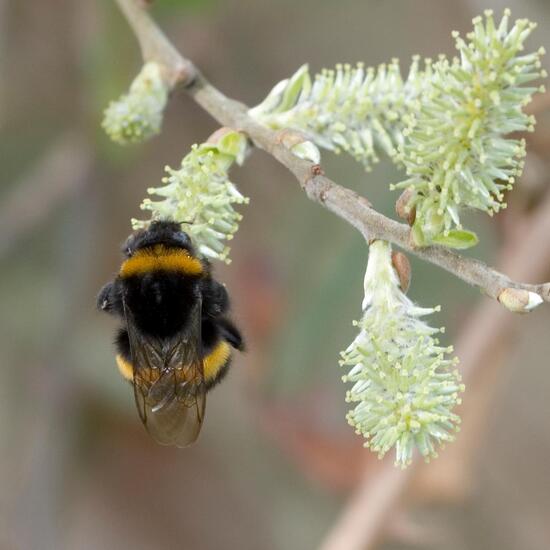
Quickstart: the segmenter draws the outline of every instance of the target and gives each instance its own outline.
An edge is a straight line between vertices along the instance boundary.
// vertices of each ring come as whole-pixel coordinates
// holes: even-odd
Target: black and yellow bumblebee
[[[181,230],[181,224],[173,221],[158,220],[152,222],[148,228],[130,235],[123,247],[124,260],[116,277],[102,288],[98,296],[97,305],[99,309],[120,317],[123,322],[117,333],[115,343],[117,351],[116,362],[123,377],[133,383],[135,400],[140,418],[153,438],[161,444],[184,447],[197,440],[204,418],[207,392],[222,380],[227,373],[231,363],[232,349],[243,350],[243,340],[239,331],[228,316],[230,304],[226,287],[214,279],[210,263],[198,254],[188,234]]]

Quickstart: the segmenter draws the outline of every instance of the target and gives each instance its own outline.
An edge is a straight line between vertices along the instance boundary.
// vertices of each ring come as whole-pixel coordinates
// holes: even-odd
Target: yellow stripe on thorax
[[[122,377],[128,381],[133,381],[133,368],[132,364],[121,356],[122,355],[117,354],[115,359],[120,373]]]
[[[208,381],[213,380],[227,361],[231,354],[231,350],[229,345],[225,340],[221,340],[203,360],[204,374],[205,380]]]
[[[200,276],[204,270],[200,260],[190,255],[188,251],[180,248],[168,248],[163,245],[156,245],[152,247],[139,250],[130,258],[123,262],[120,271],[120,277],[128,277],[136,275],[141,275],[153,271],[174,271],[193,276]]]

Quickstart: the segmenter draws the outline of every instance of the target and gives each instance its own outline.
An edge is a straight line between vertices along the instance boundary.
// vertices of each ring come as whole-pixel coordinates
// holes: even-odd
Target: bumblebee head
[[[195,256],[195,251],[188,234],[181,230],[181,223],[168,220],[156,220],[151,223],[147,229],[141,230],[129,236],[122,248],[123,254],[128,258],[132,256],[138,250],[152,247],[156,245],[163,245],[169,248],[179,248],[187,250],[193,256]]]

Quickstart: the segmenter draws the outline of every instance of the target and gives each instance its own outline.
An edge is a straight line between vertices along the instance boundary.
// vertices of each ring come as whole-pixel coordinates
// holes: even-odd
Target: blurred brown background
[[[236,360],[229,379],[210,396],[207,418],[199,444],[184,451],[158,447],[147,436],[135,413],[132,392],[116,372],[111,342],[116,323],[95,311],[95,293],[119,266],[118,246],[126,237],[147,187],[159,183],[165,164],[176,166],[192,144],[205,139],[217,125],[180,91],[169,104],[162,135],[143,145],[120,149],[99,130],[103,107],[125,90],[141,64],[135,39],[111,0],[0,1],[0,310],[0,550],[69,549],[301,550],[321,547],[358,485],[388,469],[365,450],[345,421],[344,387],[336,360],[355,334],[350,322],[359,315],[367,248],[356,231],[306,199],[290,175],[272,159],[258,152],[231,175],[251,201],[232,247],[233,264],[216,269],[233,294],[235,316],[245,331],[249,352]],[[432,322],[447,325],[446,342],[456,342],[472,375],[464,401],[465,424],[457,442],[429,467],[420,469],[377,529],[377,549],[538,550],[550,548],[550,441],[549,306],[520,319],[490,306],[487,299],[439,269],[413,260],[412,298],[425,305],[443,304],[443,311]],[[550,49],[550,4],[545,0],[421,0],[278,1],[156,0],[153,12],[174,42],[222,91],[251,105],[260,101],[272,85],[308,61],[313,71],[345,61],[376,64],[399,56],[405,72],[412,54],[453,53],[451,30],[469,31],[471,17],[488,7],[539,22],[529,47]],[[550,280],[550,261],[530,270],[523,258],[535,257],[550,245],[531,220],[544,218],[550,143],[550,114],[542,101],[535,106],[540,124],[530,140],[526,174],[509,200],[510,208],[495,220],[471,215],[482,244],[471,253],[528,278]],[[367,195],[376,207],[391,216],[396,196],[387,189],[400,175],[385,161],[367,175],[349,159],[323,155],[325,171],[336,180]]]

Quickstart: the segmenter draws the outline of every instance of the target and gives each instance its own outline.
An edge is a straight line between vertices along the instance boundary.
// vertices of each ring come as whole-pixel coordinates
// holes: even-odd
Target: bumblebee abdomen
[[[207,388],[209,390],[221,381],[227,372],[231,363],[232,356],[231,347],[228,342],[224,340],[220,340],[209,353],[202,358],[203,362],[203,373]],[[116,363],[121,376],[127,381],[132,382],[134,374],[134,367],[130,358],[120,341],[117,341],[118,352],[115,357]]]
[[[204,376],[208,389],[209,389],[220,381],[228,370],[231,359],[231,348],[226,340],[220,340],[208,354],[203,359]]]
[[[120,354],[116,354],[115,358],[118,369],[122,377],[129,382],[133,381],[133,377],[134,375],[133,370],[133,366],[130,360],[126,358]]]

